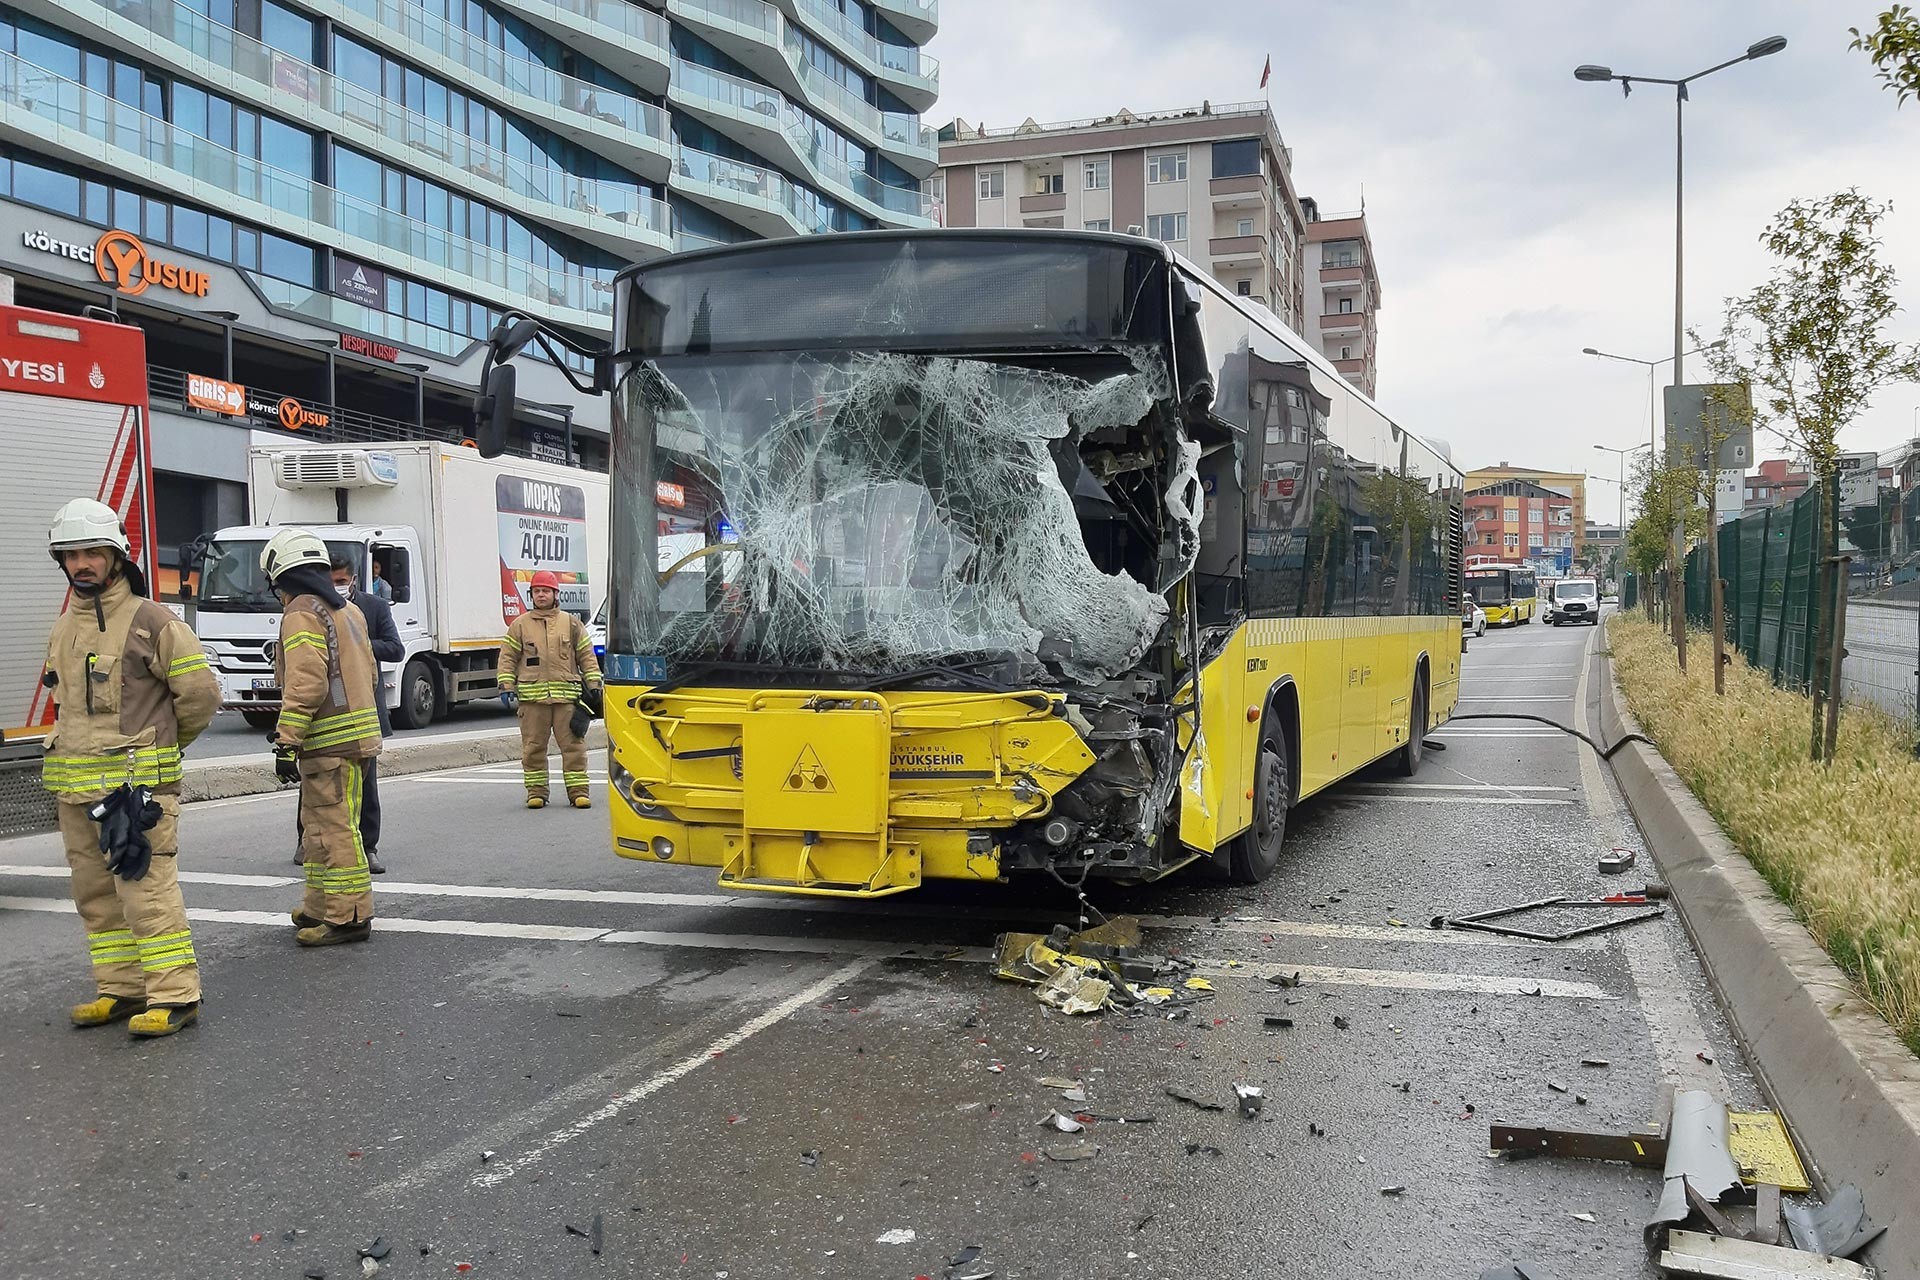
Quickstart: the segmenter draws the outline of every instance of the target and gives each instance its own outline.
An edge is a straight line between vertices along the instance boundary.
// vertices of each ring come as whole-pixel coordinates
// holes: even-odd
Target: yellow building
[[[1549,472],[1513,466],[1502,460],[1498,465],[1471,470],[1466,473],[1466,489],[1469,493],[1510,480],[1516,480],[1568,495],[1572,500],[1571,529],[1577,532],[1586,528],[1585,474]],[[1521,542],[1524,547],[1527,540],[1523,534]]]

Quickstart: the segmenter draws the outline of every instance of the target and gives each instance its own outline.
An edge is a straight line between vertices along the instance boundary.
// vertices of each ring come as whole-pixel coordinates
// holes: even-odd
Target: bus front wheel
[[[1269,740],[1262,743],[1257,757],[1254,784],[1255,810],[1250,828],[1232,840],[1229,850],[1231,879],[1236,883],[1252,884],[1264,881],[1277,867],[1284,838],[1291,793],[1289,764],[1284,743]]]

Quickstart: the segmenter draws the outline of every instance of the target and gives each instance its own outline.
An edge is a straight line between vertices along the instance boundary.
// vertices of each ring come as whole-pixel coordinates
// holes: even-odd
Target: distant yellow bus
[[[1464,579],[1465,591],[1485,612],[1489,626],[1510,626],[1530,623],[1536,615],[1538,586],[1535,571],[1529,568],[1492,568],[1479,567],[1467,570]]]
[[[606,695],[614,852],[640,862],[716,867],[722,887],[864,898],[910,891],[933,877],[992,882],[1018,875],[1148,881],[1200,861],[1241,882],[1260,881],[1276,867],[1291,805],[1387,755],[1411,773],[1459,695],[1462,474],[1361,395],[1309,344],[1154,240],[1109,234],[939,230],[814,236],[671,255],[622,272],[616,283],[614,344],[593,377],[616,394],[612,444],[613,524]]]

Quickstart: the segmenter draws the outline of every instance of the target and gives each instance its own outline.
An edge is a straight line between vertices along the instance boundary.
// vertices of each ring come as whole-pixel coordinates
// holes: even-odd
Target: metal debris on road
[[[1335,1015],[1332,1020],[1332,1024],[1335,1028],[1343,1031],[1350,1029],[1350,1024],[1348,1019],[1343,1015]]]
[[[897,1245],[913,1243],[917,1238],[917,1233],[912,1228],[895,1228],[882,1233],[874,1242],[878,1244]]]
[[[1294,1024],[1292,1017],[1280,1015],[1263,1015],[1264,1026],[1275,1028],[1292,1028]]]
[[[1615,848],[1608,854],[1601,857],[1598,861],[1598,869],[1601,874],[1620,874],[1631,868],[1635,863],[1637,856],[1636,851],[1629,849]]]
[[[1850,1258],[1876,1239],[1887,1229],[1883,1226],[1874,1226],[1869,1221],[1861,1192],[1852,1184],[1845,1184],[1835,1190],[1824,1207],[1794,1203],[1786,1206],[1785,1213],[1793,1241],[1803,1249],[1838,1258]]]
[[[1164,1088],[1167,1095],[1201,1109],[1211,1111],[1225,1111],[1225,1103],[1203,1095],[1184,1085],[1171,1083]]]
[[[1664,1250],[1659,1255],[1658,1264],[1668,1275],[1714,1277],[1732,1280],[1869,1280],[1875,1273],[1857,1262],[1734,1238],[1717,1237],[1691,1231],[1671,1230]]]
[[[1539,1264],[1532,1262],[1520,1262],[1497,1265],[1484,1270],[1478,1280],[1551,1280],[1550,1276]]]
[[[564,1229],[567,1234],[581,1238],[587,1238],[589,1234],[587,1230],[570,1224],[564,1224]]]
[[[595,1213],[590,1228],[589,1242],[590,1252],[595,1255],[599,1255],[603,1252],[604,1236],[604,1218],[602,1213]]]
[[[480,1158],[483,1163],[490,1162],[495,1156],[497,1152],[493,1150],[483,1150],[480,1154]]]
[[[1591,1057],[1586,1057],[1581,1060],[1581,1065],[1585,1067],[1598,1068],[1606,1068],[1610,1066],[1610,1059]]]
[[[1511,923],[1493,923],[1540,910],[1566,908],[1645,906],[1649,898],[1638,894],[1619,894],[1593,899],[1580,899],[1556,896],[1455,917],[1436,915],[1429,920],[1429,928],[1478,931],[1542,942],[1556,943],[1664,916],[1665,907],[1653,907],[1637,914],[1620,916],[1552,933],[1523,928]]]
[[[966,1245],[950,1259],[947,1265],[951,1267],[962,1267],[975,1261],[984,1255],[984,1247],[976,1245]]]
[[[1044,1087],[1063,1090],[1080,1088],[1082,1083],[1079,1079],[1054,1076],[1045,1076],[1039,1078],[1037,1082]]]
[[[1593,1224],[1597,1222],[1596,1215],[1590,1212],[1574,1212],[1569,1215],[1574,1219],[1589,1224]]]
[[[1201,1154],[1206,1154],[1217,1157],[1222,1156],[1223,1152],[1215,1146],[1189,1142],[1185,1146],[1188,1155]]]
[[[1403,1195],[1408,1188],[1403,1184],[1394,1184],[1396,1185],[1385,1186],[1380,1188],[1380,1194],[1384,1196],[1398,1197]]]
[[[1568,1087],[1563,1083],[1549,1079],[1546,1084],[1551,1091],[1564,1094],[1568,1092]]]
[[[1772,1112],[1730,1112],[1728,1116],[1730,1150],[1741,1170],[1743,1180],[1750,1186],[1773,1184],[1786,1192],[1803,1194],[1811,1190],[1807,1173],[1779,1116]]]
[[[377,1261],[385,1259],[389,1255],[391,1247],[383,1238],[377,1235],[372,1241],[362,1247],[357,1251],[360,1257],[373,1259]]]
[[[801,1152],[800,1159],[804,1166],[817,1169],[820,1157],[820,1151],[815,1148]]]
[[[1740,1172],[1728,1148],[1727,1106],[1706,1090],[1677,1090],[1673,1098],[1661,1198],[1644,1232],[1651,1249],[1669,1227],[1684,1222],[1694,1210],[1689,1201],[1693,1193],[1716,1205],[1727,1193],[1741,1189]]]

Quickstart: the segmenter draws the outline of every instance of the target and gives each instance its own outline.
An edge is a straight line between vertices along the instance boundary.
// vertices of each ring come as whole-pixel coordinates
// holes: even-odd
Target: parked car
[[[1463,629],[1466,634],[1477,636],[1484,636],[1487,625],[1487,618],[1483,609],[1476,603],[1470,599],[1463,602],[1462,615]]]
[[[1599,618],[1599,597],[1598,584],[1593,578],[1568,578],[1558,580],[1552,584],[1547,605],[1549,621],[1556,626],[1566,622],[1584,622],[1597,625]]]

